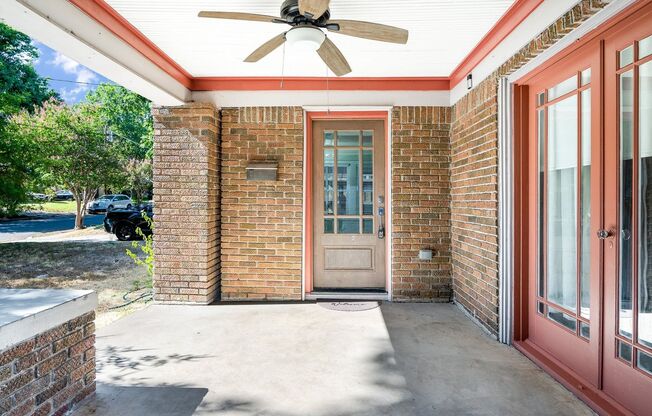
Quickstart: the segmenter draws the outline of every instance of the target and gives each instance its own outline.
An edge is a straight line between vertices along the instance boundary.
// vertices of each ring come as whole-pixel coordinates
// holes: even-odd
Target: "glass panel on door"
[[[539,166],[537,181],[538,202],[537,239],[539,248],[537,292],[540,304],[539,312],[553,321],[584,339],[590,339],[590,325],[591,237],[591,82],[590,69],[584,69],[537,95],[536,130],[538,138],[537,157]]]

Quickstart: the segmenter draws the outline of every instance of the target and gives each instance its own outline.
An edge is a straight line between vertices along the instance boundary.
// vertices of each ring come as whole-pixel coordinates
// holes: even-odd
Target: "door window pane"
[[[580,322],[580,334],[583,338],[590,339],[590,325],[584,322]]]
[[[360,131],[337,131],[337,146],[360,146]]]
[[[373,223],[373,219],[363,219],[363,234],[373,234],[374,232]]]
[[[337,150],[337,187],[338,191],[337,198],[337,211],[338,215],[360,215],[360,188],[359,184],[360,176],[360,163],[359,159],[360,153],[357,149],[355,150]]]
[[[590,251],[591,233],[590,229],[591,221],[591,138],[591,90],[588,89],[581,92],[581,157],[582,161],[581,176],[581,195],[580,204],[581,220],[580,224],[581,230],[580,236],[581,238],[580,279],[580,285],[581,291],[580,295],[581,317],[590,318],[590,276],[591,270]]]
[[[576,318],[561,311],[555,309],[549,306],[548,309],[548,318],[558,323],[575,332],[576,330]]]
[[[650,36],[640,41],[639,42],[639,59],[642,59],[652,54],[652,36]]]
[[[559,97],[572,91],[577,88],[577,76],[573,74],[573,76],[549,89],[548,90],[548,101],[551,101]]]
[[[373,145],[373,131],[363,131],[363,146],[366,147],[372,147]]]
[[[334,211],[334,152],[332,149],[325,149],[324,152],[324,215],[332,215]]]
[[[373,150],[362,150],[363,158],[363,215],[373,215]]]
[[[625,67],[626,66],[632,63],[634,59],[634,50],[633,45],[630,46],[620,51],[619,56],[619,68]]]
[[[324,234],[333,234],[334,232],[334,219],[332,218],[327,218],[325,219],[324,220]]]
[[[588,68],[581,72],[581,85],[583,86],[589,84],[591,81],[591,68]]]
[[[574,95],[549,107],[548,114],[547,213],[547,299],[572,311],[576,311],[577,281],[577,135],[577,96]]]
[[[360,234],[360,228],[359,219],[338,219],[338,234]]]
[[[631,338],[632,332],[632,244],[631,240],[632,230],[632,210],[633,198],[632,179],[633,169],[632,160],[633,138],[633,115],[632,111],[633,99],[633,71],[627,71],[620,76],[620,108],[619,112],[620,124],[620,162],[621,166],[619,206],[620,214],[620,247],[619,306],[619,331],[621,335]]]
[[[637,357],[637,367],[644,371],[651,375],[652,375],[652,356],[647,354],[642,351],[638,350]]]
[[[639,119],[640,179],[639,210],[640,214],[639,275],[639,303],[638,332],[639,342],[652,348],[652,61],[640,66],[639,71]]]
[[[332,131],[325,131],[324,134],[324,146],[333,146],[334,144],[334,132]]]
[[[621,341],[617,341],[618,347],[618,357],[628,362],[631,362],[632,353],[632,349],[630,345],[625,343]]]

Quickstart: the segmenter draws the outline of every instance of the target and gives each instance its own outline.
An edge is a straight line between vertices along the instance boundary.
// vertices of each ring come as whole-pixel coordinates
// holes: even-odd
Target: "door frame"
[[[529,216],[529,205],[533,202],[529,191],[528,172],[533,161],[530,157],[532,143],[529,139],[529,98],[528,80],[592,42],[601,50],[601,73],[604,73],[604,38],[619,29],[616,25],[636,19],[636,13],[645,7],[650,7],[649,3],[632,0],[621,0],[612,2],[612,8],[596,15],[579,28],[523,67],[504,79],[507,90],[506,98],[503,106],[510,115],[504,145],[510,146],[510,160],[505,162],[510,165],[506,171],[514,180],[506,199],[499,200],[499,204],[511,204],[510,209],[504,211],[511,215],[507,220],[513,221],[509,241],[501,243],[501,250],[507,247],[513,255],[511,269],[513,274],[500,281],[511,283],[511,297],[513,304],[513,316],[500,318],[510,320],[511,336],[514,347],[533,361],[600,414],[632,414],[614,399],[602,391],[602,375],[598,388],[586,383],[573,371],[531,341],[528,336],[529,280],[530,266],[529,231],[532,227],[532,220]],[[599,288],[601,304],[604,305],[604,266],[599,275]],[[600,141],[604,143],[604,101],[600,109]],[[604,323],[600,335],[599,360],[603,358]],[[601,308],[600,320],[603,324],[605,309]],[[600,81],[604,87],[604,76]],[[603,246],[599,254],[602,258]]]
[[[311,296],[313,289],[313,225],[312,204],[313,192],[312,188],[313,174],[312,158],[313,150],[312,129],[313,121],[322,120],[378,120],[384,122],[385,132],[385,221],[386,235],[385,239],[386,249],[386,294],[380,294],[383,300],[392,300],[392,184],[391,150],[392,138],[392,106],[374,106],[364,107],[338,106],[334,107],[316,106],[304,106],[304,124],[303,181],[303,227],[302,250],[302,301]],[[340,297],[344,299],[358,298],[359,296],[343,293]],[[338,296],[329,295],[330,299]]]

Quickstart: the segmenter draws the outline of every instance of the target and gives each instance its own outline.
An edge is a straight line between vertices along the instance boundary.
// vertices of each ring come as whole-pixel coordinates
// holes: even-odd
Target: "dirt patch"
[[[124,308],[113,310],[109,308],[125,303],[123,295],[129,291],[146,284],[147,276],[145,268],[135,265],[124,251],[131,246],[129,242],[60,241],[56,242],[22,243],[0,244],[0,286],[12,288],[59,288],[95,290],[98,294],[97,326],[101,327],[133,311],[145,307],[145,303],[137,302]]]

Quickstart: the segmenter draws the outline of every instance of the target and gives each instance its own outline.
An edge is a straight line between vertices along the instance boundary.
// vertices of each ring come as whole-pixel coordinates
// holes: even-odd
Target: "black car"
[[[128,209],[115,209],[106,213],[104,220],[104,227],[107,232],[115,234],[118,239],[122,241],[134,240],[141,237],[136,232],[136,228],[140,228],[145,235],[151,235],[152,231],[144,217],[143,212],[148,218],[153,219],[153,211],[151,205],[147,205],[136,208]]]

